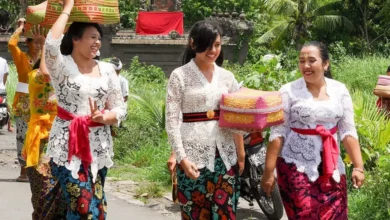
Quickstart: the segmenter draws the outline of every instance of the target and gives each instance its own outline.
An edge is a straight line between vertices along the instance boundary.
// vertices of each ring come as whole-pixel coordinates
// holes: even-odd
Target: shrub
[[[371,172],[367,173],[365,182],[364,186],[359,190],[351,190],[348,197],[349,219],[354,220],[359,220],[363,219],[368,220],[379,220],[390,219],[390,162],[387,160],[387,165],[376,168]]]
[[[144,63],[140,62],[138,57],[136,55],[132,60],[129,68],[120,72],[122,75],[129,80],[130,86],[132,88],[139,84],[152,83],[156,84],[154,85],[161,84],[157,86],[165,86],[165,85],[167,81],[166,76],[162,69],[159,67],[152,65],[147,65]]]
[[[382,111],[378,111],[378,109],[375,104],[375,96],[367,91],[355,90],[351,94],[353,100],[355,117],[355,122],[359,138],[359,142],[361,147],[363,159],[364,160],[366,169],[371,169],[375,167],[380,156],[388,153],[390,140],[390,124],[387,117],[386,113]],[[345,160],[346,164],[350,163],[349,157],[346,155]]]
[[[296,79],[300,77],[300,74],[296,71],[288,71],[282,66],[281,61],[281,56],[271,55],[264,55],[261,60],[254,64],[246,63],[241,67],[237,64],[233,64],[227,65],[227,69],[231,70],[235,74],[236,78],[239,82],[243,81],[245,87],[267,91],[273,91],[278,90],[283,85]]]

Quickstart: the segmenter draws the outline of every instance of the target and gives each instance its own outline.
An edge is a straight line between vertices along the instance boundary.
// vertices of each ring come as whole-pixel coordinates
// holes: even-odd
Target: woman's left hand
[[[32,29],[32,36],[34,40],[43,46],[45,42],[47,31],[44,27],[42,27],[39,25],[34,25]]]
[[[353,187],[358,189],[359,188],[363,185],[365,177],[364,173],[357,170],[353,170],[352,173],[352,177]]]
[[[103,113],[98,109],[96,101],[93,101],[92,98],[89,97],[89,103],[91,111],[91,121],[99,123],[104,124],[105,120],[105,117]]]

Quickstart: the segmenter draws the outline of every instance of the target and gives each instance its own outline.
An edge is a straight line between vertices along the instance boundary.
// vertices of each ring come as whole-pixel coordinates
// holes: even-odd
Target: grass
[[[353,190],[349,191],[348,198],[349,218],[352,220],[359,220],[363,219],[368,220],[379,220],[390,219],[390,169],[378,169],[374,171],[366,174],[366,178],[364,186],[359,190]]]
[[[359,58],[348,56],[344,58],[337,66],[332,66],[332,74],[334,78],[346,84],[348,88],[352,89],[356,89],[368,91],[373,91],[378,79],[378,75],[386,75],[387,67],[390,65],[389,58],[375,55],[373,56],[367,56],[363,58]]]
[[[146,181],[153,182],[160,184],[163,186],[168,186],[170,183],[170,175],[166,166],[166,162],[169,157],[170,153],[170,149],[166,144],[162,144],[159,146],[146,145],[139,149],[130,150],[128,155],[117,162],[115,168],[111,169],[109,175],[116,178],[121,179],[131,179],[138,182],[142,182]]]

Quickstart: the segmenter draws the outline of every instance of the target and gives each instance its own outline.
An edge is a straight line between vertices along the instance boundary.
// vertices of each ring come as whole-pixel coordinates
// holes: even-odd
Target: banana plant
[[[362,154],[364,160],[368,167],[366,168],[372,168],[372,166],[376,166],[378,161],[384,161],[381,157],[385,157],[389,156],[390,132],[390,128],[389,117],[388,113],[384,111],[379,109],[376,105],[376,97],[369,92],[365,91],[356,90],[352,93],[352,97],[354,105],[355,121],[359,137],[359,141],[361,146]],[[345,162],[349,163],[350,161],[348,156],[345,157]]]
[[[155,123],[157,127],[163,131],[165,131],[165,102],[161,95],[158,91],[149,89],[135,89],[134,91],[129,94],[129,98],[132,98],[141,108],[146,117],[143,117],[140,119],[146,121],[150,122]]]

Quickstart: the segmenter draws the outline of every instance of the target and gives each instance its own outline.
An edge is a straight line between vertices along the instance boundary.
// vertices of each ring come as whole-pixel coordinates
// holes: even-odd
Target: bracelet
[[[62,12],[61,14],[66,14],[69,18],[70,16],[70,14],[66,12]]]
[[[363,173],[364,175],[364,168],[353,168],[353,171],[357,171]]]

